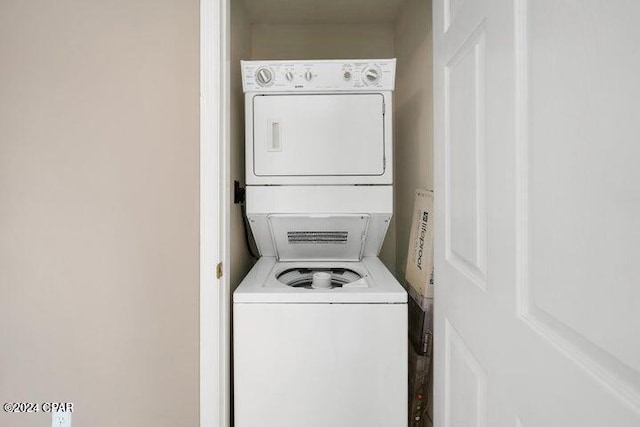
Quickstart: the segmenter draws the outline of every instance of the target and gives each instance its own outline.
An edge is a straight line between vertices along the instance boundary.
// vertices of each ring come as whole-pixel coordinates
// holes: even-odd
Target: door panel
[[[486,267],[486,228],[484,158],[484,114],[485,104],[484,100],[485,84],[484,72],[485,40],[484,25],[480,25],[446,65],[444,70],[445,144],[445,168],[446,178],[445,199],[446,255],[448,262],[466,274],[482,288],[486,289],[485,273]]]
[[[445,382],[446,404],[444,418],[445,425],[460,427],[486,427],[487,395],[487,380],[485,371],[457,332],[449,322],[445,319],[445,353],[446,361]]]
[[[634,322],[640,295],[635,265],[640,257],[640,199],[638,195],[638,164],[640,149],[637,139],[639,81],[637,37],[629,37],[638,25],[631,10],[639,8],[629,2],[591,3],[582,8],[574,4],[547,0],[530,2],[526,26],[529,52],[525,60],[532,71],[526,83],[532,95],[524,106],[529,116],[526,162],[529,170],[528,212],[530,216],[529,244],[531,261],[529,302],[580,336],[638,372],[640,368],[640,340],[628,339],[636,333],[638,322]],[[554,103],[544,102],[555,93],[563,94]],[[574,341],[579,337],[567,336],[567,340]]]
[[[375,176],[384,174],[385,139],[384,118],[384,99],[382,94],[345,94],[319,95],[271,95],[254,97],[254,170],[257,176],[305,176],[344,175]]]
[[[435,182],[436,188],[435,426],[479,425],[498,426],[640,426],[640,342],[634,335],[640,321],[640,290],[635,265],[640,256],[640,183],[637,101],[640,97],[640,51],[638,47],[640,3],[632,1],[484,0],[472,1],[435,0],[434,5]]]

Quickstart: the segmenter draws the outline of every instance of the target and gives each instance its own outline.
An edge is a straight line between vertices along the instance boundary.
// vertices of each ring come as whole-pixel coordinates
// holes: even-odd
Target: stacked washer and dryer
[[[234,333],[234,411],[236,427],[396,427],[407,426],[407,294],[378,257],[393,212],[392,165],[392,95],[395,73],[395,60],[336,60],[328,61],[244,61],[242,65],[246,120],[246,214],[261,257],[233,294]]]

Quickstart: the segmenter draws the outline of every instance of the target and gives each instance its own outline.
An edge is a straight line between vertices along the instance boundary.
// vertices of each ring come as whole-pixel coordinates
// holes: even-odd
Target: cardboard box
[[[433,387],[432,363],[434,290],[433,255],[433,192],[426,190],[416,190],[405,276],[407,290],[410,296],[408,303],[409,321],[409,427],[423,427],[431,425],[429,409],[432,405]]]
[[[428,307],[428,299],[433,298],[434,292],[433,267],[433,191],[418,189],[415,194],[412,222],[405,275],[405,279],[408,285],[408,292],[418,303],[425,312]]]
[[[420,294],[416,288],[407,282],[405,286],[409,295],[411,296],[410,300],[413,300],[419,306],[422,311],[428,311],[433,300],[434,286],[434,277],[433,266],[428,283],[429,292],[427,292],[433,296],[425,296]]]

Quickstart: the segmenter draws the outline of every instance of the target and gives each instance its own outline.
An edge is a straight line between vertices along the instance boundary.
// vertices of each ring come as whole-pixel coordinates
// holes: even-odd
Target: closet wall
[[[382,58],[393,57],[394,47],[394,28],[391,23],[382,24],[255,24],[252,28],[252,58],[257,59],[301,59]]]
[[[395,263],[398,271],[404,272],[407,256],[407,250],[412,218],[414,191],[417,188],[433,189],[433,169],[432,152],[433,148],[432,121],[432,73],[431,0],[406,0],[395,22],[395,55],[397,62],[396,89],[394,93],[395,109],[395,183],[394,214],[396,221],[396,254]]]

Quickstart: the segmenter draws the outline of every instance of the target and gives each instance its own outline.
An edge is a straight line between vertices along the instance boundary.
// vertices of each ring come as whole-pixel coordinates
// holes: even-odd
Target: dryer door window
[[[254,173],[259,176],[371,176],[382,175],[385,169],[384,148],[384,99],[382,94],[309,94],[305,95],[261,95],[253,97],[253,127]]]

